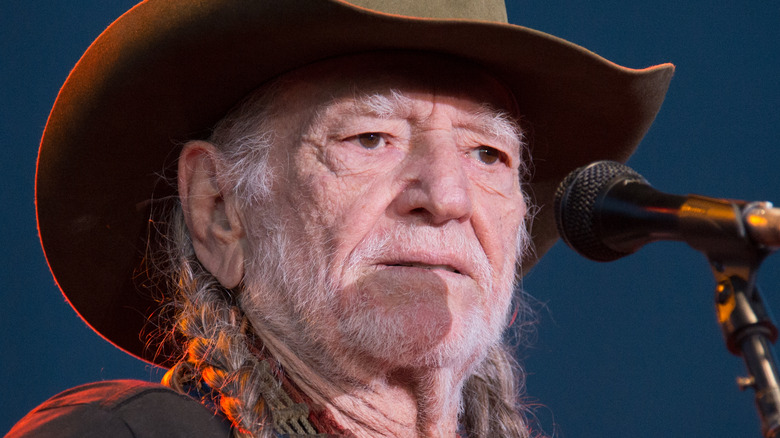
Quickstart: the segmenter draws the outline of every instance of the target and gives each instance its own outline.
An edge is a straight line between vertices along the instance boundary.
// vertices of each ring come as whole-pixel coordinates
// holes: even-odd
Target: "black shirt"
[[[159,384],[133,380],[118,380],[86,384],[65,391],[51,398],[25,416],[11,430],[5,438],[30,437],[114,437],[119,438],[144,437],[199,437],[230,438],[230,423],[190,397]]]

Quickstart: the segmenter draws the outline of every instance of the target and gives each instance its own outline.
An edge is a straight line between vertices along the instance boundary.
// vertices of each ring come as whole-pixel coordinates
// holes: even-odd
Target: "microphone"
[[[722,260],[761,250],[770,250],[780,247],[780,209],[774,208],[770,202],[747,203],[743,201],[718,199],[695,195],[686,196],[663,193],[653,188],[641,175],[623,164],[611,161],[599,161],[572,171],[560,184],[555,195],[555,215],[559,233],[567,245],[588,259],[605,262],[615,260],[635,252],[645,244],[660,240],[683,241],[708,255],[711,259]]]

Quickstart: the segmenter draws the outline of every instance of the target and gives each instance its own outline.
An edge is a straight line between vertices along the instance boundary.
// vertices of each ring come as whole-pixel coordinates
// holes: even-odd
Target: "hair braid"
[[[170,280],[178,291],[172,301],[177,313],[175,330],[185,338],[183,357],[165,375],[163,383],[183,393],[196,392],[213,402],[236,426],[257,436],[269,415],[262,400],[253,370],[257,367],[258,359],[248,350],[247,325],[239,308],[231,303],[229,292],[197,261],[183,221],[181,209],[177,208],[173,213],[168,235],[171,248],[168,252],[171,258],[172,274]]]
[[[470,438],[507,437],[527,438],[530,436],[526,420],[519,402],[519,395],[521,391],[522,381],[518,380],[519,366],[503,344],[491,348],[486,358],[465,383],[463,391],[463,409],[461,420]]]

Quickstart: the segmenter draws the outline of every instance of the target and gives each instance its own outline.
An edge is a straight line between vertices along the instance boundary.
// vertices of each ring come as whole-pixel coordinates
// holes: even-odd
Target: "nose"
[[[402,173],[403,191],[394,199],[392,207],[398,216],[409,217],[435,225],[441,225],[449,221],[464,221],[469,219],[472,213],[471,184],[464,167],[464,162],[455,144],[446,140],[438,141],[428,141],[423,144],[419,144],[413,147],[414,152],[408,156]]]

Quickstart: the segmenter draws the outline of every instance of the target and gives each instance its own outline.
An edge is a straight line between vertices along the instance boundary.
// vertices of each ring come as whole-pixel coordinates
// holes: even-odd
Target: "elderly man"
[[[502,335],[525,307],[515,282],[555,240],[549,204],[554,184],[571,169],[594,159],[626,159],[649,126],[661,103],[673,69],[668,64],[644,70],[627,70],[562,40],[507,23],[502,2],[344,2],[333,0],[180,2],[149,0],[120,18],[92,45],[64,85],[48,123],[40,151],[37,195],[41,236],[52,271],[71,304],[96,331],[130,353],[169,368],[162,385],[128,381],[90,384],[56,396],[19,422],[10,436],[377,436],[484,437],[532,435],[518,400],[521,374]],[[539,213],[530,229],[530,206]]]

